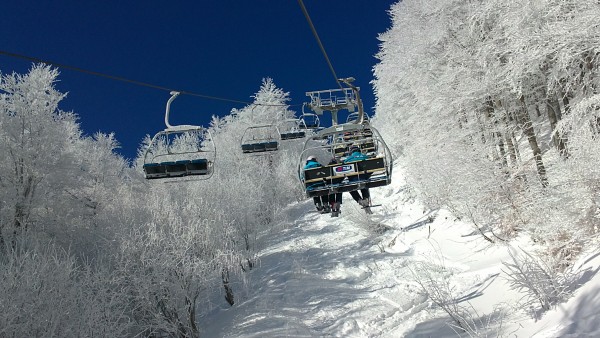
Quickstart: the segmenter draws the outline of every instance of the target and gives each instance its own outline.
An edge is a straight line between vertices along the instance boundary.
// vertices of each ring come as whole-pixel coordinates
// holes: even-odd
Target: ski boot
[[[361,205],[364,210],[365,210],[366,214],[373,214],[373,213],[370,207],[371,205],[370,198],[367,198],[360,200],[359,204]]]
[[[324,208],[321,204],[322,203],[316,203],[315,206],[318,212],[323,213],[321,212],[325,209]]]
[[[338,202],[334,202],[332,206],[332,210],[331,217],[338,217],[340,213],[340,203]]]

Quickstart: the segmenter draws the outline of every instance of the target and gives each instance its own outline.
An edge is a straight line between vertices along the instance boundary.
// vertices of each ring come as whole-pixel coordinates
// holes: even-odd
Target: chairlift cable
[[[298,2],[308,23],[315,38],[327,63],[333,76],[340,89],[343,89],[343,86],[341,84],[332,64],[324,47],[321,41],[314,25],[302,0],[298,0]]]
[[[0,54],[15,58],[25,59],[30,61],[42,63],[87,74],[110,79],[112,80],[124,82],[136,85],[170,92],[175,91],[181,94],[198,97],[206,99],[235,103],[258,106],[274,106],[285,107],[300,106],[300,104],[295,105],[273,104],[264,104],[232,99],[208,95],[187,91],[174,89],[139,81],[117,76],[102,73],[64,64],[33,57],[0,50]]]

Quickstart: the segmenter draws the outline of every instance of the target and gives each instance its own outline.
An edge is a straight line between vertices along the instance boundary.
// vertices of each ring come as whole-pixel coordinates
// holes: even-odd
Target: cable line
[[[193,96],[211,100],[215,100],[234,103],[259,106],[278,106],[282,107],[286,106],[290,107],[295,106],[300,106],[300,104],[295,105],[273,104],[268,104],[254,103],[246,101],[225,98],[196,93],[194,92],[174,89],[166,87],[143,82],[139,81],[88,70],[68,65],[28,56],[0,50],[0,54],[2,54],[10,57],[23,59],[55,66],[59,68],[63,68],[79,72],[109,79],[128,83],[136,85],[170,92],[175,91],[185,95]]]
[[[302,0],[298,0],[298,2],[310,27],[313,34],[318,44],[325,59],[336,82],[341,90],[343,88],[335,71],[333,66],[323,45],[319,37],[315,27]]]

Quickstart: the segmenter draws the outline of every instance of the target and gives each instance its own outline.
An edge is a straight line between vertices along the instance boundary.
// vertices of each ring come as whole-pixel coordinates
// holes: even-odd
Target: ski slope
[[[448,212],[427,210],[414,198],[397,169],[392,185],[372,190],[373,200],[383,205],[368,217],[346,193],[340,218],[334,218],[316,213],[311,201],[289,206],[279,219],[274,232],[265,237],[266,247],[260,254],[259,266],[245,274],[246,283],[234,286],[236,304],[232,307],[218,307],[199,319],[203,337],[457,337],[460,332],[447,314],[428,297],[419,284],[429,279],[433,280],[434,289],[451,296],[450,303],[468,311],[465,321],[473,329],[471,333],[462,332],[461,336],[496,337],[600,337],[600,324],[598,320],[600,278],[596,276],[600,262],[597,254],[584,255],[580,262],[580,281],[583,285],[568,302],[533,319],[530,310],[519,307],[523,294],[510,289],[502,261],[510,261],[509,247],[530,248],[526,240],[514,240],[509,246],[489,243],[469,225],[457,220]]]

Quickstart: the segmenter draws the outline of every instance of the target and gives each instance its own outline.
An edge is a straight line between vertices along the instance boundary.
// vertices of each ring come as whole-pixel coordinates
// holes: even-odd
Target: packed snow
[[[345,197],[340,218],[317,214],[311,201],[290,205],[280,217],[277,230],[265,236],[266,248],[259,254],[259,265],[247,274],[245,283],[233,286],[240,298],[234,306],[219,307],[200,319],[201,335],[211,337],[452,337],[458,336],[567,337],[600,336],[596,307],[600,299],[598,292],[600,279],[595,276],[600,263],[597,252],[585,255],[578,264],[580,287],[573,298],[535,319],[519,305],[523,294],[511,289],[502,263],[511,261],[509,250],[530,250],[533,244],[516,240],[507,245],[489,243],[468,224],[458,220],[445,210],[425,210],[406,185],[400,171],[396,171],[391,185],[373,190],[374,202],[382,204],[371,217],[367,216],[349,196]],[[463,318],[474,331],[463,333],[447,314],[428,297],[418,281],[425,282],[428,276],[435,278],[440,289],[448,290],[454,303],[471,314]]]

